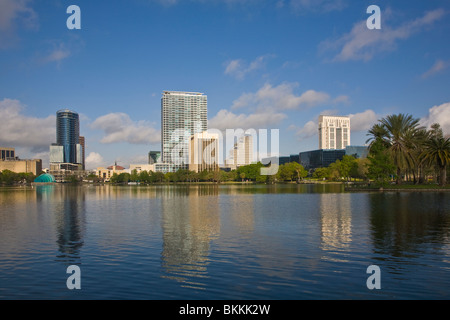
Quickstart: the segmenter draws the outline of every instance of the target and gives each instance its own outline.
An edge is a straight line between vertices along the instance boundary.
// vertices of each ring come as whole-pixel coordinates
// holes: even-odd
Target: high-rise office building
[[[206,131],[201,133],[196,133],[190,138],[189,149],[189,170],[197,172],[200,172],[205,170],[210,171],[215,171],[219,169],[219,159],[220,155],[219,148],[219,135],[216,133],[209,133]]]
[[[56,129],[57,135],[57,145],[63,146],[63,162],[68,163],[77,163],[77,144],[79,144],[79,136],[80,132],[79,121],[79,117],[78,113],[66,109],[64,110],[59,110],[57,113],[57,125]]]
[[[161,156],[161,152],[159,151],[150,151],[148,155],[148,163],[151,164],[159,163],[160,161]]]
[[[230,167],[231,169],[235,169],[240,166],[248,165],[254,162],[253,155],[253,136],[249,134],[246,134],[241,137],[238,140],[234,145],[232,150],[230,150],[230,154],[227,160],[227,167]]]
[[[66,109],[57,111],[56,126],[56,139],[58,141],[50,146],[50,163],[51,169],[56,170],[64,169],[69,170],[76,170],[83,169],[84,157],[83,155],[84,151],[82,144],[80,144],[80,132],[79,117],[78,113]],[[84,144],[84,138],[81,142]]]
[[[85,170],[85,155],[86,145],[86,141],[84,136],[80,136],[79,138],[79,142],[81,146],[81,161],[83,170]]]
[[[189,143],[191,136],[197,133],[201,133],[207,130],[207,97],[204,93],[192,92],[164,91],[161,100],[161,154],[162,162],[175,165],[175,170],[180,168],[187,169],[189,161]]]
[[[319,149],[345,149],[350,143],[350,118],[341,116],[329,116],[319,115]]]

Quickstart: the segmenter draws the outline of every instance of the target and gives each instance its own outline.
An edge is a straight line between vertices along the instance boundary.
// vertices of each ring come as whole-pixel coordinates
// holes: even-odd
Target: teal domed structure
[[[55,181],[55,177],[53,175],[46,173],[44,174],[42,174],[35,179],[34,182],[35,183],[54,183]]]

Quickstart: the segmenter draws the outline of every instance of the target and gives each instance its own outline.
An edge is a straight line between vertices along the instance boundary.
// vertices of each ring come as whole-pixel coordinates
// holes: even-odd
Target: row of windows
[[[1,150],[1,159],[4,160],[8,158],[14,158],[15,156],[15,154],[14,150]]]

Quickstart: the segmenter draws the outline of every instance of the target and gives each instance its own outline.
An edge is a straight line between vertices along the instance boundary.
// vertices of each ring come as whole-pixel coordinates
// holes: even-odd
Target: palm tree
[[[388,133],[387,139],[386,140],[389,146],[389,152],[395,165],[397,168],[397,184],[401,184],[401,177],[402,169],[406,168],[410,168],[414,166],[414,161],[410,152],[410,142],[405,138],[413,132],[413,131],[418,129],[419,119],[414,119],[411,115],[399,114],[397,115],[390,115],[380,120],[381,125],[385,128]]]
[[[379,123],[374,125],[373,125],[371,129],[368,131],[367,136],[370,136],[370,138],[366,140],[366,144],[370,142],[369,147],[373,145],[374,142],[378,140],[382,142],[384,146],[388,147],[389,145],[388,141],[387,141],[389,134],[385,127],[381,124]]]
[[[414,183],[416,184],[424,181],[423,168],[424,164],[420,156],[423,151],[423,148],[426,142],[431,136],[429,131],[427,131],[425,127],[420,127],[418,128],[412,128],[406,131],[403,138],[408,149],[411,161],[409,163],[408,167],[411,171],[414,179]],[[419,177],[419,179],[416,178]]]
[[[425,162],[432,164],[436,164],[440,170],[439,179],[439,185],[443,187],[446,183],[446,169],[450,162],[450,138],[438,137],[433,137],[425,143],[424,151],[422,153],[422,157]]]
[[[430,128],[429,133],[431,137],[441,138],[444,137],[443,131],[439,123],[433,123]]]

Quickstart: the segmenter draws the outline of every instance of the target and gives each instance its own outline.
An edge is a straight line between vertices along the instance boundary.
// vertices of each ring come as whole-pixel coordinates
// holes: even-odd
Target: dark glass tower
[[[78,113],[66,109],[64,110],[59,110],[57,113],[56,133],[57,135],[57,145],[63,146],[63,151],[64,163],[78,163],[77,158],[77,146],[80,142],[79,138],[80,136],[79,116]]]

